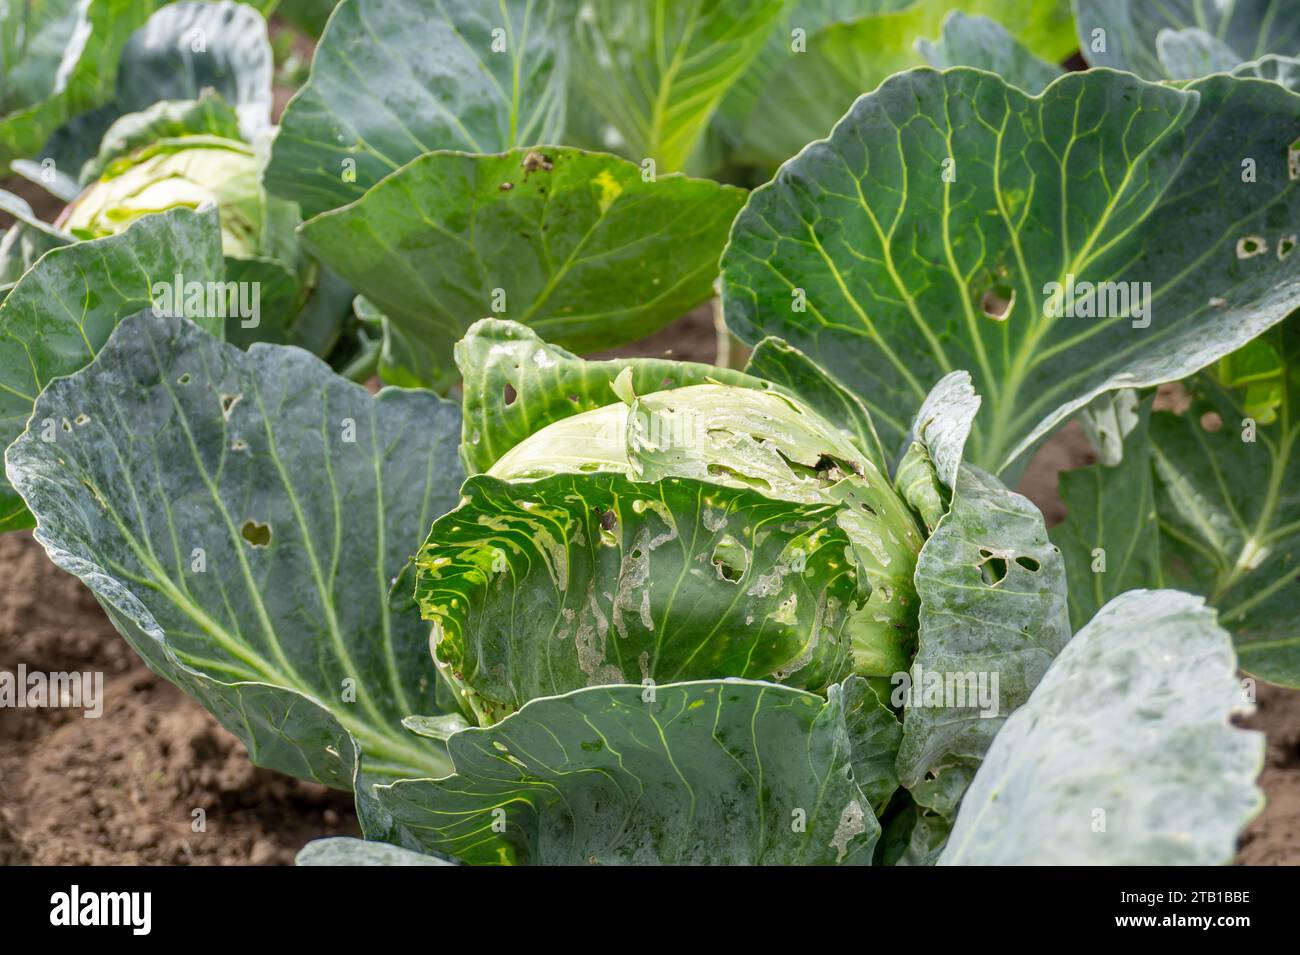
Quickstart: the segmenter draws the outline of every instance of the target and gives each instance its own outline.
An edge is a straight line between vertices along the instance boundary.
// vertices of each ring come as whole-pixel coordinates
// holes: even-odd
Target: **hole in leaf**
[[[220,401],[223,418],[229,419],[234,407],[241,400],[242,395],[237,394],[233,395],[227,394],[220,394]]]
[[[982,577],[985,583],[991,586],[995,586],[1005,579],[1007,572],[1007,561],[1000,557],[988,557],[980,566]]]
[[[740,485],[762,490],[770,490],[771,484],[764,479],[744,474],[732,468],[719,464],[710,464],[707,469],[708,474],[713,477],[728,479]]]
[[[981,297],[981,310],[985,316],[1000,321],[1007,320],[1015,301],[1015,292],[1009,285],[1001,284],[996,284],[987,289]]]
[[[711,560],[717,571],[720,578],[732,582],[737,582],[743,577],[749,566],[749,554],[745,547],[731,535],[725,535],[718,542],[714,549]]]
[[[1020,556],[1015,558],[1015,562],[1022,567],[1031,572],[1038,572],[1041,566],[1038,560],[1031,557],[1025,556]]]
[[[1278,245],[1277,254],[1279,260],[1285,259],[1295,249],[1297,242],[1297,236],[1293,234],[1288,236],[1281,238]]]
[[[517,397],[517,392],[511,383],[506,382],[503,387],[503,399],[506,406],[512,405],[515,401]]]
[[[1255,235],[1248,235],[1238,239],[1236,246],[1236,254],[1239,259],[1247,259],[1267,251],[1267,241],[1263,236]]]
[[[1212,411],[1208,411],[1203,414],[1200,419],[1200,424],[1205,431],[1212,433],[1219,431],[1222,427],[1223,423],[1221,416],[1217,413]]]
[[[241,527],[240,533],[244,540],[253,547],[265,547],[269,545],[271,538],[271,526],[248,518]]]
[[[184,372],[177,380],[177,384],[183,385],[187,385],[191,380],[191,376],[189,372]]]

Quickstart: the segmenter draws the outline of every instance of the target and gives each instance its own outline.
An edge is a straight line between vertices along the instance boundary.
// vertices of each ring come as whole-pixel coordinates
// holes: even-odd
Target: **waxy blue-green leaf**
[[[245,353],[206,334],[190,321],[145,312],[122,323],[90,367],[49,384],[36,404],[32,425],[6,453],[7,475],[38,521],[35,535],[55,564],[84,580],[125,637],[154,669],[192,694],[244,743],[256,764],[342,788],[352,788],[355,740],[362,752],[358,801],[365,814],[370,780],[443,774],[450,768],[438,743],[408,733],[400,721],[409,713],[435,713],[436,672],[428,654],[428,630],[409,598],[388,592],[424,527],[455,503],[461,472],[452,449],[460,418],[456,407],[427,392],[389,389],[374,397],[301,349],[258,344]],[[44,440],[39,422],[58,421],[52,441]]]
[[[398,383],[445,387],[456,379],[452,349],[473,321],[494,313],[533,327],[541,336],[574,350],[592,350],[643,337],[710,297],[730,223],[745,200],[743,190],[673,174],[646,181],[637,165],[609,155],[559,147],[490,155],[442,152],[421,156],[371,189],[360,201],[309,220],[301,231],[305,245],[377,306],[410,347],[413,366],[389,370]]]
[[[265,179],[268,190],[299,203],[305,218],[352,202],[383,177],[428,151],[450,149],[489,154],[520,146],[560,141],[563,126],[568,36],[573,29],[562,4],[532,0],[502,0],[488,5],[476,0],[343,0],[334,12],[315,52],[309,80],[286,107]]]
[[[983,16],[969,16],[954,10],[944,20],[940,37],[933,42],[924,38],[917,40],[916,49],[932,67],[941,69],[958,66],[978,67],[996,73],[1009,83],[1031,94],[1038,94],[1064,71],[1057,64],[1039,58],[1012,36],[1002,24]]]
[[[1240,64],[1232,71],[1233,75],[1266,79],[1280,84],[1294,92],[1300,92],[1300,56],[1267,55],[1258,59]]]
[[[943,485],[948,506],[921,551],[916,568],[916,589],[920,599],[919,644],[907,681],[895,680],[892,704],[904,706],[903,734],[897,761],[898,776],[918,804],[924,851],[914,861],[929,862],[976,767],[1010,712],[1024,702],[1070,634],[1066,610],[1065,572],[1060,553],[1048,540],[1041,513],[1030,502],[984,472],[960,461],[980,403],[964,373],[954,373],[941,381],[916,417],[908,459],[924,454],[933,464],[933,480]],[[908,471],[906,458],[899,475],[902,480]]]
[[[953,370],[968,369],[985,403],[966,457],[985,468],[1006,469],[1063,419],[1104,391],[1177,379],[1239,347],[1300,305],[1300,273],[1275,251],[1300,217],[1300,187],[1294,143],[1300,132],[1300,97],[1276,84],[1219,75],[1174,88],[1103,70],[1066,74],[1034,98],[988,73],[959,67],[942,73],[920,68],[894,77],[856,103],[827,140],[812,144],[748,199],[723,258],[724,302],[728,326],[747,343],[777,334],[859,390],[887,447],[902,439],[907,423],[934,381]],[[1113,282],[1099,294],[1086,283]]]
[[[434,654],[482,723],[494,722],[534,698],[601,684],[675,681],[726,677],[769,678],[818,691],[851,673],[851,625],[870,592],[856,570],[848,533],[838,525],[839,507],[770,499],[759,491],[678,478],[641,483],[616,473],[562,474],[530,482],[507,482],[485,475],[470,478],[463,487],[463,505],[436,521],[416,560],[419,571],[416,596],[425,617],[434,621]]]
[[[658,685],[596,687],[532,701],[497,725],[458,732],[448,743],[455,774],[444,779],[404,780],[378,790],[382,803],[395,819],[404,845],[478,864],[869,864],[880,829],[866,796],[854,780],[846,706],[839,687],[832,687],[827,699],[787,687],[738,679]]]
[[[982,401],[972,388],[969,372],[957,371],[945,376],[931,391],[918,411],[909,433],[909,441],[895,473],[895,485],[902,497],[924,520],[927,530],[932,532],[948,509],[963,459],[965,446]]]
[[[295,865],[303,866],[439,866],[452,864],[438,857],[416,852],[383,842],[365,841],[349,837],[334,837],[314,840],[302,848],[296,856]]]
[[[1252,60],[1271,53],[1293,56],[1300,54],[1300,7],[1291,0],[1233,0],[1227,3],[1190,0],[1073,0],[1081,52],[1090,65],[1127,70],[1149,79],[1179,79],[1232,68],[1232,64]],[[1190,72],[1199,63],[1205,72]]]
[[[762,48],[782,6],[782,0],[659,0],[652,4],[624,2],[620,0],[572,0],[562,5],[574,20],[570,113],[582,145],[611,150],[638,162],[652,158],[659,173],[685,170],[720,101]]]
[[[945,18],[954,10],[976,15],[985,14],[1000,21],[1031,53],[1054,63],[1066,58],[1076,47],[1067,0],[914,0],[910,2],[871,3],[857,9],[857,19],[838,18],[806,36],[804,52],[787,56],[770,76],[744,127],[738,154],[742,160],[770,171],[802,150],[807,143],[825,136],[860,95],[874,89],[890,75],[926,62],[915,41],[939,34]]]
[[[54,378],[74,372],[91,362],[121,320],[155,304],[155,283],[174,284],[179,274],[184,282],[208,283],[223,280],[223,265],[215,209],[200,213],[180,209],[141,219],[116,236],[58,247],[48,252],[20,278],[0,305],[0,446],[7,446],[26,427],[38,395]],[[7,481],[0,479],[0,531],[31,526],[31,516]],[[199,317],[209,330],[222,334],[224,319]],[[37,418],[35,427],[57,428]]]
[[[1008,719],[991,746],[964,799],[940,863],[973,865],[1082,864],[1205,865],[1231,862],[1239,833],[1264,802],[1254,781],[1263,763],[1264,735],[1231,727],[1228,717],[1244,707],[1230,640],[1201,599],[1174,591],[1139,591],[1113,598],[1061,652],[1027,703]]]
[[[1180,415],[1161,411],[1152,416],[1150,442],[1155,465],[1157,506],[1166,583],[1205,595],[1218,610],[1220,623],[1233,633],[1242,670],[1268,681],[1300,687],[1300,517],[1300,321],[1292,318],[1255,343],[1274,354],[1276,407],[1250,408],[1251,382],[1243,380],[1237,388],[1226,385],[1220,374],[1204,372],[1186,383],[1194,398],[1188,411]]]
[[[1070,619],[1075,631],[1083,627],[1107,601],[1130,589],[1163,585],[1149,437],[1148,432],[1151,402],[1147,400],[1125,412],[1132,420],[1101,432],[1107,437],[1099,461],[1091,466],[1060,472],[1059,493],[1067,509],[1066,519],[1049,532],[1050,539],[1061,551],[1067,572]],[[1114,412],[1109,394],[1098,399],[1104,409],[1089,407],[1088,412]]]

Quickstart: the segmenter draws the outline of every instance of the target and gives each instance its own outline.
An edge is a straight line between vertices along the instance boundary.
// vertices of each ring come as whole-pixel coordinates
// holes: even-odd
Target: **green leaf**
[[[1178,79],[1231,68],[1232,64],[1275,53],[1293,56],[1300,54],[1300,8],[1288,0],[1235,0],[1231,3],[1205,3],[1201,0],[1162,0],[1158,4],[1141,0],[1074,0],[1080,50],[1089,64],[1130,71],[1148,79]],[[1191,72],[1199,58],[1201,73]]]
[[[409,598],[390,597],[389,586],[414,547],[412,536],[455,502],[461,473],[449,448],[460,422],[456,407],[426,392],[389,389],[373,397],[300,349],[258,344],[246,352],[216,340],[188,321],[144,313],[124,321],[90,367],[46,386],[33,417],[69,423],[48,443],[35,428],[24,433],[7,452],[7,474],[38,520],[35,535],[55,564],[84,580],[131,645],[160,673],[193,695],[245,744],[256,764],[342,788],[351,788],[355,763],[351,740],[362,750],[358,801],[368,832],[375,823],[366,805],[369,781],[448,772],[446,757],[437,744],[406,732],[400,720],[409,712],[435,713],[436,671],[428,654],[428,630]]]
[[[585,0],[567,5],[577,18],[570,112],[581,119],[582,110],[593,109],[609,131],[584,145],[613,150],[634,160],[653,159],[660,173],[685,170],[720,100],[762,48],[781,9],[781,0],[676,0],[651,6],[614,0]]]
[[[611,385],[624,369],[631,368],[633,390],[641,394],[711,381],[756,388],[766,387],[764,382],[740,372],[697,363],[645,358],[586,361],[561,348],[542,341],[533,330],[513,322],[485,318],[473,325],[456,347],[456,361],[464,380],[464,428],[460,452],[467,474],[484,473],[506,453],[530,435],[559,420],[608,405],[616,399]]]
[[[1071,625],[1077,630],[1085,625],[1101,607],[1118,594],[1147,585],[1163,586],[1148,429],[1151,405],[1150,399],[1134,410],[1128,432],[1106,431],[1122,444],[1122,457],[1108,464],[1105,456],[1092,466],[1061,472],[1058,489],[1067,509],[1065,521],[1051,530],[1049,537],[1061,551],[1067,573]]]
[[[398,822],[407,845],[479,864],[869,864],[880,829],[864,795],[854,781],[844,700],[835,686],[827,699],[786,687],[738,679],[655,686],[596,687],[533,701],[495,726],[458,732],[448,743],[456,774],[441,780],[405,780],[379,790],[381,800]]]
[[[1300,92],[1300,57],[1293,57],[1273,55],[1267,55],[1256,60],[1240,64],[1232,71],[1233,75],[1266,79],[1280,84],[1294,92]]]
[[[438,866],[453,864],[437,857],[416,852],[386,843],[366,841],[348,837],[334,837],[314,840],[303,847],[296,856],[295,865],[302,866]]]
[[[159,140],[191,135],[207,135],[238,140],[241,135],[235,111],[213,91],[205,90],[198,99],[158,102],[142,110],[118,117],[105,132],[98,146],[98,153],[82,167],[81,180],[87,183],[99,178],[110,163],[117,159]]]
[[[171,3],[161,7],[129,38],[118,62],[114,95],[101,107],[74,117],[58,129],[41,150],[42,160],[50,160],[84,186],[98,175],[87,167],[101,150],[101,142],[107,135],[121,136],[113,127],[123,119],[167,101],[194,101],[210,92],[235,108],[239,131],[236,137],[251,141],[271,127],[273,57],[264,17],[252,6],[230,0],[215,3],[199,2]]]
[[[917,40],[916,49],[931,66],[940,69],[957,66],[977,67],[999,74],[1003,79],[1030,94],[1038,94],[1064,72],[1056,63],[1042,60],[1021,44],[999,22],[980,16],[968,16],[954,10],[943,20],[941,37],[933,42],[923,39]]]
[[[257,290],[255,315],[247,317],[240,315],[231,317],[226,324],[226,339],[233,344],[246,348],[256,341],[280,344],[290,343],[291,334],[290,326],[303,300],[302,282],[298,275],[283,263],[271,258],[246,258],[226,257],[225,262],[226,281],[239,283],[241,289]]]
[[[1172,80],[1190,79],[1218,72],[1231,72],[1241,63],[1241,57],[1224,43],[1201,29],[1188,28],[1181,30],[1161,30],[1157,37],[1157,55],[1165,74]]]
[[[268,190],[299,203],[306,218],[357,199],[383,177],[428,151],[454,149],[484,154],[558,140],[563,129],[566,68],[566,36],[572,29],[561,4],[530,0],[505,0],[491,4],[470,0],[343,0],[336,9],[315,52],[309,81],[286,106],[265,179]]]
[[[542,335],[575,350],[592,350],[643,337],[710,297],[730,223],[745,200],[742,190],[676,175],[645,181],[638,166],[613,156],[549,147],[542,151],[516,150],[499,155],[434,153],[418,158],[370,190],[362,200],[311,220],[302,229],[304,244],[376,305],[414,351],[415,368],[402,368],[416,381],[444,388],[454,380],[452,349],[474,319],[496,312],[535,328]]]
[[[1293,317],[1262,340],[1274,346],[1282,362],[1278,404],[1270,424],[1247,415],[1248,387],[1229,387],[1208,371],[1187,382],[1193,398],[1190,410],[1180,416],[1165,411],[1151,416],[1151,442],[1156,474],[1156,498],[1167,583],[1205,595],[1218,610],[1220,622],[1233,633],[1242,669],[1256,677],[1289,686],[1300,687],[1300,627],[1295,609],[1300,598],[1300,402],[1300,323]]]
[[[949,374],[934,387],[917,413],[910,434],[909,443],[895,474],[895,485],[903,499],[923,518],[927,530],[932,533],[948,509],[972,426],[981,404],[971,385],[969,372],[957,371]]]
[[[747,373],[780,386],[803,399],[826,418],[840,427],[883,475],[890,473],[889,456],[882,446],[869,413],[860,398],[841,381],[784,341],[776,338],[766,338],[755,347],[746,366]]]
[[[845,708],[845,719],[851,742],[851,761],[854,779],[867,797],[876,816],[880,817],[899,785],[895,764],[903,730],[898,718],[880,699],[866,680],[853,676],[841,685]]]
[[[927,62],[915,46],[917,39],[937,35],[951,10],[990,15],[1004,24],[1031,53],[1057,63],[1076,48],[1067,0],[916,0],[910,3],[882,3],[850,22],[833,22],[807,37],[805,53],[786,57],[769,79],[744,128],[739,154],[746,161],[770,171],[797,153],[809,142],[826,135],[862,93],[873,90],[891,75]]]
[[[865,0],[786,0],[773,24],[768,29],[767,38],[760,50],[735,80],[719,105],[713,123],[723,128],[727,139],[734,140],[760,103],[770,77],[788,60],[799,55],[795,48],[796,39],[795,30],[801,30],[803,41],[832,22],[851,20],[864,14]],[[884,6],[896,6],[911,0],[885,0]]]
[[[18,196],[0,189],[0,212],[12,217],[16,221],[0,240],[0,302],[4,298],[17,280],[47,251],[74,242],[73,237],[39,219],[26,201]]]
[[[186,2],[169,4],[158,11],[132,36],[123,51],[117,76],[115,104],[125,112],[137,112],[161,101],[195,100],[211,89],[235,110],[244,139],[251,140],[271,125],[274,62],[265,19],[254,6],[227,0],[219,2]]]
[[[1231,645],[1212,612],[1191,595],[1165,590],[1128,592],[1110,601],[1059,655],[1026,705],[1011,716],[998,734],[964,800],[940,864],[1026,865],[1201,865],[1229,863],[1235,855],[1238,833],[1264,803],[1254,781],[1263,763],[1264,735],[1231,727],[1228,716],[1243,707]]]
[[[155,283],[174,283],[178,273],[186,283],[221,281],[223,274],[219,234],[215,209],[200,213],[180,209],[141,218],[120,234],[52,249],[21,277],[0,306],[0,446],[7,446],[26,426],[38,394],[55,378],[77,371],[93,359],[121,320],[153,305]],[[0,531],[31,526],[31,517],[7,481],[0,480]],[[37,417],[34,427],[56,434],[62,419],[49,423]],[[222,332],[222,319],[201,319],[209,330]]]
[[[908,788],[923,814],[950,820],[973,773],[1008,714],[1025,702],[1052,660],[1069,638],[1065,572],[1060,553],[1048,540],[1041,514],[1033,504],[978,468],[961,463],[961,455],[980,403],[964,373],[955,373],[942,380],[916,417],[912,454],[923,450],[934,464],[934,474],[950,494],[949,507],[922,548],[914,575],[920,600],[919,645],[907,681],[895,678],[892,705],[904,707],[903,732],[897,763],[900,781]],[[928,861],[946,825],[922,818],[928,848],[920,861]]]
[[[6,71],[0,89],[0,170],[14,159],[36,155],[49,136],[63,123],[74,116],[97,107],[111,97],[120,53],[130,36],[164,0],[48,0],[42,4],[6,3],[0,17],[0,69]]]
[[[436,521],[418,557],[417,597],[425,617],[434,621],[435,656],[465,691],[467,704],[487,723],[536,698],[600,684],[676,681],[730,676],[773,679],[818,691],[851,673],[851,626],[870,591],[862,588],[837,506],[774,500],[757,491],[680,478],[638,484],[617,473],[565,475],[512,484],[482,474],[465,482],[461,507]]]
[[[735,223],[723,261],[725,315],[730,328],[747,343],[777,334],[859,390],[887,447],[899,442],[930,384],[955,369],[968,369],[987,406],[972,435],[968,458],[984,468],[1006,469],[1063,419],[1104,391],[1177,379],[1239,347],[1300,305],[1300,274],[1272,251],[1300,214],[1300,186],[1287,170],[1300,113],[1300,97],[1274,84],[1217,75],[1177,89],[1106,71],[1067,74],[1034,99],[989,73],[959,67],[942,73],[920,68],[894,77],[856,103],[827,140],[810,145],[769,184],[754,191]],[[1099,302],[1082,283],[1105,283],[1106,318],[1082,318]],[[1242,155],[1258,160],[1255,181],[1242,182]],[[792,290],[803,290],[807,311],[791,311]]]

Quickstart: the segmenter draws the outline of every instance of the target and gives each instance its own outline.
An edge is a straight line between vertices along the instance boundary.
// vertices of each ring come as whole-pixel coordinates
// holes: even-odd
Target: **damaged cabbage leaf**
[[[746,365],[746,372],[795,395],[848,434],[856,446],[883,475],[890,472],[890,457],[882,445],[865,404],[848,386],[789,344],[778,338],[766,338],[755,346]]]
[[[897,446],[932,383],[953,370],[969,369],[986,406],[971,436],[967,459],[987,469],[1007,469],[1058,423],[1104,391],[1177,379],[1233,350],[1300,306],[1300,278],[1288,243],[1300,210],[1295,139],[1300,119],[1300,97],[1275,84],[1214,75],[1177,89],[1106,71],[1066,74],[1035,99],[987,72],[957,68],[941,73],[919,68],[893,77],[856,103],[827,140],[811,144],[767,185],[755,190],[737,219],[723,261],[725,314],[729,327],[747,343],[780,335],[860,393],[887,446]],[[1254,158],[1254,177],[1243,176],[1242,157]]]
[[[493,726],[458,732],[448,743],[455,774],[444,779],[403,780],[377,791],[407,847],[442,853],[473,864],[587,865],[592,864],[869,864],[880,829],[866,796],[855,782],[845,694],[832,686],[827,699],[793,688],[741,680],[717,680],[664,685],[595,687],[535,700]]]
[[[26,427],[37,397],[52,379],[72,373],[92,361],[121,320],[155,304],[154,283],[174,284],[177,274],[186,282],[210,283],[224,278],[216,210],[200,213],[179,209],[141,219],[116,236],[58,247],[44,255],[14,286],[0,306],[0,446],[7,446]],[[5,479],[0,479],[0,531],[33,526],[31,515]],[[36,417],[32,427],[51,435],[58,435],[58,420]],[[224,321],[218,318],[200,319],[210,331],[222,334]]]
[[[514,322],[483,318],[472,326],[455,348],[456,361],[464,380],[464,429],[460,453],[468,474],[487,472],[500,457],[535,432],[562,419],[609,405],[615,397],[611,384],[629,368],[628,386],[638,394],[709,382],[756,388],[769,387],[766,382],[740,372],[699,363],[647,358],[589,361],[542,340],[533,330]]]
[[[542,0],[505,0],[491,4],[468,0],[342,0],[315,50],[310,77],[286,107],[264,181],[269,191],[299,203],[305,218],[356,200],[382,178],[422,154],[444,148],[485,154],[559,140],[563,128],[567,48],[571,24],[566,24],[563,5]]]
[[[561,474],[535,481],[510,483],[488,476],[471,477],[462,490],[466,503],[436,522],[417,559],[419,574],[416,595],[425,616],[434,621],[435,657],[482,723],[494,722],[534,698],[607,683],[667,682],[727,676],[776,679],[818,691],[851,673],[852,624],[868,594],[857,574],[847,533],[837,524],[838,507],[768,499],[758,491],[677,478],[638,484],[619,474]]]
[[[493,312],[535,328],[542,336],[579,351],[611,346],[647,335],[710,297],[730,224],[745,199],[742,190],[680,175],[644,180],[639,166],[613,156],[563,148],[546,148],[483,156],[442,152],[419,157],[369,191],[362,200],[309,221],[302,230],[304,244],[375,304],[412,349],[411,366],[389,369],[394,384],[446,386],[456,379],[452,350],[471,322]]]
[[[921,550],[916,569],[916,588],[921,601],[917,649],[907,682],[895,680],[892,704],[904,706],[903,733],[897,761],[898,776],[918,806],[911,861],[932,862],[966,788],[990,744],[1012,711],[1025,702],[1052,660],[1071,637],[1066,608],[1066,579],[1060,553],[1048,540],[1041,513],[1031,503],[979,469],[960,462],[979,403],[966,376],[957,372],[941,381],[915,421],[912,456],[923,452],[934,464],[933,477],[944,484],[950,496],[948,508]]]
[[[1192,395],[1191,409],[1180,415],[1162,411],[1152,415],[1150,440],[1156,475],[1156,496],[1165,579],[1170,585],[1205,595],[1219,611],[1219,622],[1234,634],[1242,670],[1268,681],[1300,687],[1300,623],[1296,611],[1300,597],[1300,401],[1300,322],[1294,317],[1250,345],[1249,351],[1272,360],[1237,360],[1238,369],[1256,367],[1256,375],[1224,376],[1231,368],[1202,373],[1185,383]]]
[[[254,763],[344,789],[352,788],[355,739],[365,780],[443,774],[450,768],[440,745],[407,732],[400,721],[409,713],[435,713],[437,676],[427,651],[428,630],[409,598],[390,598],[389,585],[409,557],[412,531],[454,505],[461,472],[449,449],[460,426],[457,408],[427,392],[388,389],[373,397],[300,349],[256,344],[247,353],[209,336],[187,320],[143,313],[123,322],[89,368],[49,383],[36,404],[32,425],[6,455],[8,476],[37,519],[36,537],[55,564],[85,581],[128,642],[159,672],[195,697],[244,742]],[[40,421],[56,421],[52,440],[43,440]],[[358,786],[359,805],[368,797],[364,783]]]
[[[1230,726],[1229,717],[1245,708],[1230,641],[1200,598],[1179,592],[1138,590],[1114,598],[1063,649],[1026,704],[1005,721],[968,791],[939,864],[994,865],[1206,865],[1232,862],[1239,832],[1264,804],[1255,781],[1264,759],[1264,735]]]
[[[1080,50],[1089,64],[1129,71],[1151,80],[1183,79],[1231,69],[1237,64],[1269,54],[1300,55],[1300,6],[1289,0],[1234,0],[1230,3],[1206,3],[1201,0],[1162,0],[1158,3],[1141,0],[1074,0]]]

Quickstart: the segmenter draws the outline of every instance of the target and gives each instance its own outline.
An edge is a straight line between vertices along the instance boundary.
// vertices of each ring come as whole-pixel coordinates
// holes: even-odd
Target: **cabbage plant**
[[[1199,864],[1228,862],[1260,799],[1263,738],[1230,722],[1251,706],[1249,675],[1296,684],[1295,332],[1300,96],[1291,88],[1292,18],[1261,31],[1229,10],[1209,20],[1182,2],[743,3],[693,0],[650,8],[602,2],[342,0],[273,139],[248,130],[261,98],[194,90],[117,115],[150,44],[128,45],[114,96],[49,140],[58,155],[75,156],[77,198],[55,226],[6,198],[19,223],[0,246],[0,432],[6,445],[0,528],[29,527],[55,564],[84,581],[134,650],[241,738],[256,764],[354,793],[364,839],[310,843],[301,864]],[[242,336],[218,315],[159,307],[155,286],[177,274],[217,284],[273,262],[294,272],[305,252],[356,288],[355,312],[382,336],[359,371],[325,363],[311,336]],[[719,322],[750,349],[743,369],[658,358],[593,359],[584,353],[639,338],[713,298]],[[1082,422],[1100,461],[1062,478],[1068,519],[1056,527],[1009,485],[1038,445],[1071,418]],[[317,328],[295,296],[270,308],[279,328]],[[1154,387],[1180,380],[1190,407],[1155,408]],[[1098,284],[1139,290],[1098,315]],[[1075,46],[1100,69],[1062,70]]]
[[[943,379],[918,414],[907,454],[891,469],[864,406],[837,380],[783,342],[761,345],[747,372],[655,359],[587,362],[512,322],[480,321],[457,346],[464,407],[419,390],[387,389],[373,396],[298,349],[257,343],[245,353],[182,319],[146,312],[123,321],[91,365],[44,388],[31,421],[54,421],[52,442],[30,428],[7,452],[8,476],[37,519],[36,535],[56,563],[81,577],[149,664],[209,707],[262,764],[353,791],[375,861],[393,861],[392,847],[464,863],[642,863],[1215,862],[1230,859],[1237,830],[1257,809],[1262,739],[1225,721],[1242,703],[1230,639],[1200,599],[1169,590],[1131,590],[1108,603],[1071,639],[1064,564],[1031,503],[961,458],[979,402],[964,372]],[[314,848],[303,861],[372,857],[364,845]],[[963,697],[952,693],[934,674],[961,674]],[[1196,738],[1196,762],[1184,765],[1183,733]],[[1100,833],[1091,823],[1099,806],[1110,820]]]

